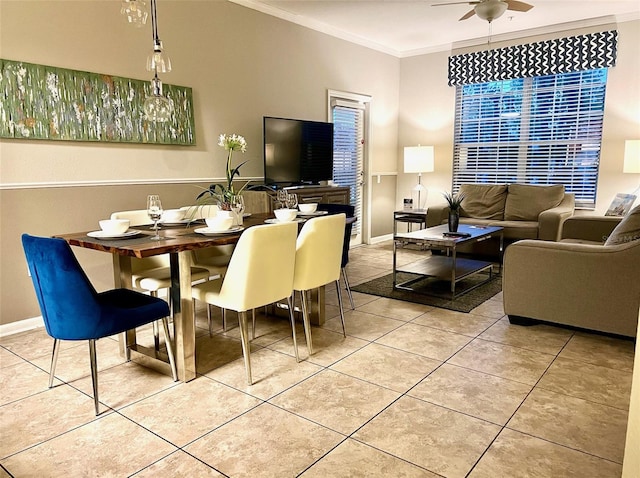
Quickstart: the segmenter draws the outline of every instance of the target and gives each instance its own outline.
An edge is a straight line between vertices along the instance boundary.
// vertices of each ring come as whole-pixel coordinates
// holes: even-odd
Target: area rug
[[[496,275],[488,282],[474,289],[451,300],[450,285],[448,281],[426,278],[415,283],[411,286],[416,291],[394,290],[393,285],[393,273],[352,287],[352,291],[432,306],[467,313],[487,300],[494,296],[502,290],[501,275]],[[486,279],[485,275],[477,275],[459,282],[456,287],[462,289]],[[414,279],[417,275],[405,273],[397,273],[398,282]],[[428,295],[419,292],[428,292]]]

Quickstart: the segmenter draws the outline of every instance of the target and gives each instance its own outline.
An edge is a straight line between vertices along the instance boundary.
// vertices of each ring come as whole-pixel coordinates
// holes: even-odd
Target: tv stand
[[[294,189],[286,188],[297,195],[299,203],[347,204],[350,204],[350,187],[328,186],[321,186],[305,186]],[[272,212],[275,207],[277,199],[277,191],[269,189],[261,191],[254,190],[242,192],[245,199],[246,212],[251,213]]]

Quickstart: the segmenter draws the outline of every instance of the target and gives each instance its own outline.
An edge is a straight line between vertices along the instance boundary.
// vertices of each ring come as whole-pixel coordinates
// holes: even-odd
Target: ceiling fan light
[[[506,11],[508,7],[507,3],[500,0],[486,0],[476,5],[474,9],[477,16],[482,19],[490,22],[498,18]]]

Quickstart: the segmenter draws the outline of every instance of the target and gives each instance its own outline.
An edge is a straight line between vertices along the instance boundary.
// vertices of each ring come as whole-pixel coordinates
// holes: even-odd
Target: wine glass
[[[234,214],[236,218],[236,224],[240,227],[243,223],[243,215],[245,207],[243,195],[237,195],[232,198],[231,203],[231,209]]]
[[[163,210],[161,202],[159,195],[148,195],[147,200],[147,212],[151,220],[154,221],[154,227],[155,235],[150,239],[157,240],[161,239],[158,233],[158,222],[162,216]]]
[[[276,198],[277,200],[276,205],[276,209],[284,208],[286,207],[287,191],[284,189],[278,189],[277,192]]]
[[[296,194],[287,194],[285,204],[286,202],[286,207],[290,209],[294,209],[297,207],[298,203],[298,198]]]

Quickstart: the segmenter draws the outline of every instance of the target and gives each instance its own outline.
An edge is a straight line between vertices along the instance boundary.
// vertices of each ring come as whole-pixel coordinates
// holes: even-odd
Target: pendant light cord
[[[152,28],[152,34],[154,42],[154,46],[159,40],[158,36],[157,19],[156,4],[156,0],[151,0],[151,6]]]

